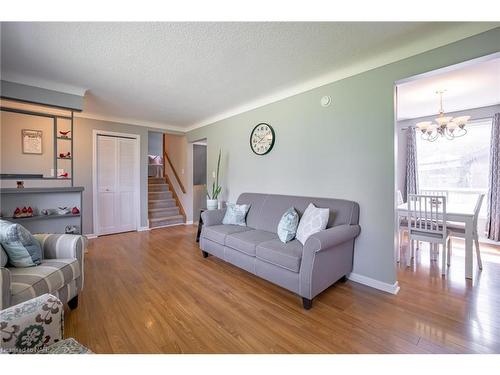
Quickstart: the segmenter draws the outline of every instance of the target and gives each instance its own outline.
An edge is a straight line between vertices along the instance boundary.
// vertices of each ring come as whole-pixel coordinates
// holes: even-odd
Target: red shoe
[[[72,211],[71,211],[73,215],[76,215],[80,213],[80,211],[77,207],[73,207]]]
[[[27,217],[28,215],[28,209],[25,207],[23,207],[21,215],[21,217]]]
[[[27,210],[27,215],[28,217],[32,217],[33,215],[33,210],[30,205]]]
[[[21,212],[20,208],[17,207],[14,212],[13,216],[14,218],[18,218],[21,217]]]
[[[61,174],[57,177],[62,178],[68,178],[68,172],[66,172]]]

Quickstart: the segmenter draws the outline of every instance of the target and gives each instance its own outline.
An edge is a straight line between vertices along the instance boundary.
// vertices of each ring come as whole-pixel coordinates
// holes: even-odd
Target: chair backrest
[[[403,204],[404,202],[401,190],[397,190],[397,205],[399,206]]]
[[[474,217],[473,228],[477,229],[477,226],[478,218],[481,208],[482,203],[484,199],[485,194],[479,194],[477,199],[474,213]]]
[[[417,232],[423,235],[428,234],[440,235],[444,237],[446,234],[446,196],[411,194],[408,197],[408,212],[407,216],[408,222],[408,229],[409,233]]]
[[[431,196],[444,196],[447,200],[449,194],[448,190],[433,190],[435,189],[430,190],[422,189],[424,190],[419,190],[419,194]]]

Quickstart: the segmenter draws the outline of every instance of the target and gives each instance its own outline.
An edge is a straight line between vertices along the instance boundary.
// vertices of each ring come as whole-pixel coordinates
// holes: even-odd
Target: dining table
[[[470,203],[454,202],[451,200],[446,203],[446,222],[459,222],[465,224],[465,278],[469,279],[473,279],[473,231],[475,211],[475,203]],[[398,221],[408,215],[408,203],[404,203],[397,206]],[[438,208],[438,218],[440,214]],[[442,209],[440,218],[442,219]],[[425,216],[424,211],[421,216]],[[426,219],[422,217],[418,219]]]

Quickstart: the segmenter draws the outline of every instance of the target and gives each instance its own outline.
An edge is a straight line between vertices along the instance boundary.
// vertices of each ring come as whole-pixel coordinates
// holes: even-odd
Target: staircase
[[[149,227],[152,228],[182,224],[186,221],[184,217],[180,212],[180,210],[176,200],[169,186],[166,182],[164,178],[150,177],[148,179],[148,207]]]

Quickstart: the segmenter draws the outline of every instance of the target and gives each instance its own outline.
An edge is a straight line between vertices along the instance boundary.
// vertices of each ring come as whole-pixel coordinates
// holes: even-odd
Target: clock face
[[[274,144],[275,140],[275,134],[273,128],[269,125],[265,123],[259,123],[252,131],[250,137],[250,146],[253,152],[258,155],[264,155],[270,152]]]

